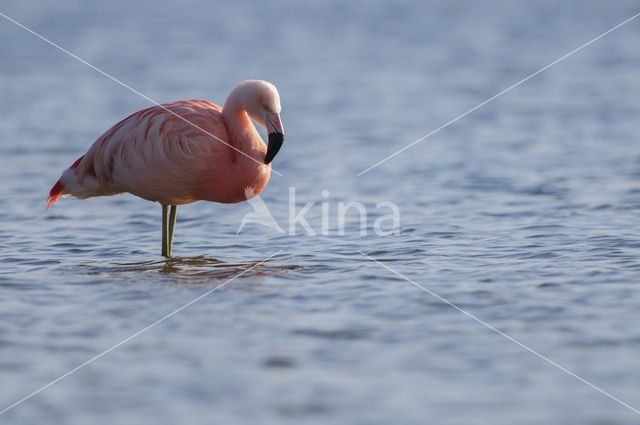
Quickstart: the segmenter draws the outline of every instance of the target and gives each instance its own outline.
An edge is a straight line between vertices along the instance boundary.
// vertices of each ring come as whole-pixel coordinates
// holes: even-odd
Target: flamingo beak
[[[266,121],[268,132],[268,142],[267,151],[265,159],[265,164],[270,164],[283,145],[284,137],[282,125],[279,114],[267,113]]]

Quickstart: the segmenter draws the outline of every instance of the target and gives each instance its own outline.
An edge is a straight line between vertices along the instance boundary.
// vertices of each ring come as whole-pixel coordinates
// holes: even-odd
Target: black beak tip
[[[267,151],[265,159],[265,164],[270,164],[279,151],[283,144],[284,138],[284,134],[277,132],[272,132],[274,133],[269,133],[268,138],[269,136],[268,142]]]

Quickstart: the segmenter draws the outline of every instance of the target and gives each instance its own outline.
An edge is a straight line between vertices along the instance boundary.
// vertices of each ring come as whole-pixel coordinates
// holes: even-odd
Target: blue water
[[[85,200],[62,199],[45,215],[46,194],[60,173],[110,125],[150,103],[0,16],[0,195],[0,411],[205,293],[212,293],[2,414],[2,424],[300,424],[638,424],[639,415],[362,255],[366,254],[633,407],[640,410],[640,151],[638,118],[640,114],[640,17],[364,175],[356,174],[640,11],[637,2],[378,1],[270,2],[56,2],[8,0],[0,6],[1,11],[158,102],[201,97],[222,104],[233,85],[246,78],[272,81],[281,93],[286,143],[273,164],[277,171],[261,197],[286,234],[253,223],[235,234],[250,205],[193,204],[179,208],[173,260],[160,258],[160,207],[129,195]],[[314,201],[305,219],[320,234],[325,203],[331,231],[327,237],[309,236],[300,225],[289,233],[290,188],[295,188],[295,211]],[[384,237],[371,232],[381,202],[393,202],[401,212],[398,233]],[[367,234],[361,237],[358,216],[349,214],[344,236],[337,235],[338,204],[357,200],[367,209]]]

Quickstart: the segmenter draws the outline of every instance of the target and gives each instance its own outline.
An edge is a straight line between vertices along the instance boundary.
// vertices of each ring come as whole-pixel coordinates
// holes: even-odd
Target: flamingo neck
[[[233,187],[233,192],[239,197],[227,202],[238,202],[254,196],[260,193],[268,181],[270,176],[271,166],[264,164],[267,148],[246,111],[250,95],[247,91],[237,88],[232,91],[224,105],[222,112],[222,116],[227,128],[230,144],[235,148],[234,157],[233,183],[229,182]],[[251,194],[245,192],[248,187]]]
[[[226,124],[232,146],[239,150],[237,158],[237,162],[251,161],[257,166],[264,164],[264,158],[266,154],[266,145],[262,139],[246,111],[250,93],[240,88],[235,88],[227,99],[224,105],[222,113],[223,118]]]

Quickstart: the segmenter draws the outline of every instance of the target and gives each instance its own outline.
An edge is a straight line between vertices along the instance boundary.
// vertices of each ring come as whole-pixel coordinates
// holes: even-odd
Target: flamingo
[[[204,100],[188,100],[157,105],[134,113],[110,128],[92,144],[88,151],[64,171],[49,193],[47,210],[61,197],[69,195],[82,199],[97,196],[108,196],[126,192],[147,200],[160,203],[162,207],[162,256],[171,257],[177,210],[177,206],[201,200],[223,203],[235,203],[245,201],[258,195],[267,184],[271,171],[271,163],[283,144],[284,136],[280,115],[281,109],[279,93],[273,84],[258,79],[240,82],[231,92],[222,107]],[[268,146],[263,141],[249,117],[268,129]]]

